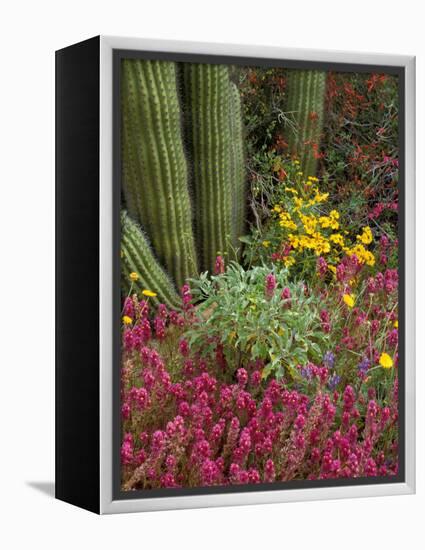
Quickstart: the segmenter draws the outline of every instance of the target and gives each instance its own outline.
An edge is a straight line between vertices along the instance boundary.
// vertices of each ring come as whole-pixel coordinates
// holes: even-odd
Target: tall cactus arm
[[[121,98],[122,110],[122,175],[124,195],[129,214],[141,224],[153,246],[158,259],[179,286],[183,285],[187,278],[197,276],[197,264],[192,222],[191,204],[187,182],[187,165],[184,153],[180,120],[181,116],[177,93],[175,64],[171,62],[124,59],[122,63]]]
[[[230,120],[231,112],[231,96],[228,66],[203,64],[186,64],[184,68],[185,74],[184,80],[186,88],[185,92],[186,104],[190,103],[190,134],[191,154],[193,161],[193,185],[196,235],[202,270],[212,271],[217,254],[230,254],[234,234],[232,198],[233,198],[232,153]]]
[[[326,73],[322,71],[304,70],[287,70],[287,97],[286,112],[293,117],[295,124],[295,129],[287,128],[287,140],[290,153],[297,156],[300,161],[301,169],[306,176],[315,175],[317,168],[317,157],[323,125],[324,101],[325,95]]]
[[[130,291],[130,284],[135,291],[140,293],[145,289],[155,292],[157,296],[152,298],[155,304],[163,303],[172,308],[181,308],[181,301],[170,279],[158,262],[154,255],[147,239],[138,225],[123,211],[121,214],[121,279],[123,292],[126,294]],[[134,271],[138,276],[138,280],[131,283],[130,276]]]

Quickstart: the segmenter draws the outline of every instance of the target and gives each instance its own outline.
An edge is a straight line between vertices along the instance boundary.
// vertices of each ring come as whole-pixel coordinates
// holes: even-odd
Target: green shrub
[[[303,283],[290,283],[287,279],[287,271],[257,266],[245,271],[239,264],[232,262],[224,273],[209,278],[204,274],[196,281],[191,281],[193,296],[201,302],[198,308],[199,317],[186,336],[193,349],[203,354],[210,353],[218,343],[222,344],[225,356],[234,371],[242,364],[259,359],[265,363],[263,373],[264,378],[273,373],[278,379],[287,374],[296,379],[300,377],[297,365],[303,365],[310,361],[320,362],[328,345],[328,336],[321,330],[320,315],[320,300],[316,297],[307,294]]]

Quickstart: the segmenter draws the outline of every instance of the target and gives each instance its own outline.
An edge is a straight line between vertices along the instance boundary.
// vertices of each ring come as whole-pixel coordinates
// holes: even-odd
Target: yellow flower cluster
[[[335,230],[339,229],[339,223],[338,221],[340,217],[339,213],[335,210],[332,210],[329,215],[330,216],[322,216],[319,218],[319,222],[322,228],[330,228]]]
[[[313,235],[315,232],[317,224],[317,218],[313,215],[304,215],[300,212],[299,217],[303,225],[305,233],[308,235]]]
[[[334,209],[330,211],[328,215],[324,215],[322,205],[328,200],[329,194],[321,192],[316,184],[320,180],[316,177],[310,176],[304,181],[299,170],[297,161],[293,161],[295,168],[296,182],[293,187],[289,186],[284,186],[285,196],[281,203],[274,206],[273,211],[276,215],[279,225],[283,230],[285,241],[294,249],[286,256],[281,259],[287,267],[296,262],[295,254],[306,250],[314,252],[316,256],[327,255],[329,270],[335,274],[335,264],[340,261],[343,254],[351,255],[355,254],[361,263],[373,266],[375,262],[374,255],[365,247],[373,241],[371,227],[364,227],[354,242],[349,243],[348,232],[340,229],[340,213]],[[263,243],[264,247],[269,245]]]
[[[375,263],[375,259],[374,255],[361,244],[358,244],[344,251],[350,256],[355,254],[361,264],[366,264],[372,267]]]
[[[297,229],[297,226],[293,221],[289,213],[284,211],[281,211],[279,215],[279,224],[280,226],[288,229],[295,230]]]
[[[297,250],[302,250],[306,249],[313,250],[317,256],[318,255],[329,253],[331,248],[329,242],[321,233],[317,232],[313,232],[311,236],[305,235],[297,236],[293,234],[289,234],[288,239],[293,249]]]
[[[357,240],[366,245],[371,243],[373,239],[372,233],[370,227],[367,226],[363,228],[362,233],[363,234],[357,235]]]
[[[345,244],[343,236],[339,233],[335,233],[337,234],[331,234],[329,238],[329,239],[331,242],[340,246],[343,248],[345,247]]]
[[[288,255],[283,260],[284,265],[289,268],[291,266],[295,264],[295,260],[294,256]]]

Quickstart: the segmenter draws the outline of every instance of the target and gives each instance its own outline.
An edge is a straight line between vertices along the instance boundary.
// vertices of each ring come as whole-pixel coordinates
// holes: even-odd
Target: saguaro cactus
[[[309,70],[287,70],[287,99],[286,110],[289,116],[292,116],[295,123],[295,129],[287,128],[286,136],[290,153],[297,156],[301,164],[301,169],[305,175],[315,175],[317,166],[317,157],[319,150],[323,121],[326,76],[326,72]]]
[[[193,163],[193,185],[196,234],[202,269],[212,271],[217,254],[231,254],[232,243],[242,224],[244,200],[240,197],[243,193],[243,183],[242,176],[243,170],[242,147],[240,126],[241,122],[233,119],[236,114],[240,117],[239,107],[232,89],[227,65],[187,64],[184,67],[184,77],[186,110],[189,114],[189,141]]]
[[[158,296],[151,298],[156,304],[165,303],[168,307],[177,308],[181,307],[181,301],[170,279],[158,262],[154,255],[147,239],[138,225],[123,211],[121,214],[121,271],[122,287],[125,294],[129,292],[131,283],[130,274],[134,272],[138,275],[137,281],[133,282],[133,287],[140,297],[140,292],[145,289],[156,293]]]
[[[129,214],[142,225],[152,243],[158,259],[179,286],[183,285],[187,278],[197,276],[197,266],[190,200],[187,182],[187,167],[183,147],[181,127],[181,116],[177,93],[175,64],[171,62],[128,59],[122,61],[122,146],[123,188],[126,203]]]

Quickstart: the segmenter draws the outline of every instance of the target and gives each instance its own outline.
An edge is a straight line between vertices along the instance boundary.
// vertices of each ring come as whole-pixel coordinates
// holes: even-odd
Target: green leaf
[[[241,236],[237,239],[241,242],[247,244],[251,244],[252,242],[252,240],[250,236],[246,235],[242,236]]]

